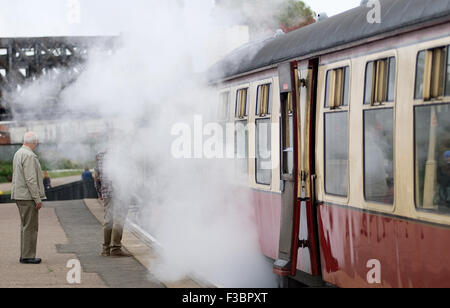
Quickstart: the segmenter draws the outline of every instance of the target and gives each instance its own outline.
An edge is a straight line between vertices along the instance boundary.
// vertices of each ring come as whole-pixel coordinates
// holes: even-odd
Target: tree
[[[316,14],[303,1],[295,0],[216,0],[216,6],[221,9],[229,12],[234,17],[234,21],[248,25],[253,38],[264,37],[275,34],[276,30],[281,29],[285,32],[291,31],[315,22]]]
[[[280,28],[285,32],[289,32],[300,28],[310,24],[314,23],[316,15],[309,6],[306,5],[303,1],[293,0],[286,0],[279,14],[277,14],[277,18]]]

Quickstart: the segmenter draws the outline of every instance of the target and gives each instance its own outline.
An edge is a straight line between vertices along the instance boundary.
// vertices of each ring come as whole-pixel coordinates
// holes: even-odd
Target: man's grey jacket
[[[29,201],[33,200],[37,204],[42,202],[42,200],[46,199],[43,181],[43,177],[40,163],[36,154],[31,149],[26,146],[24,146],[15,153],[13,164],[13,173],[11,197],[12,200],[25,201]]]

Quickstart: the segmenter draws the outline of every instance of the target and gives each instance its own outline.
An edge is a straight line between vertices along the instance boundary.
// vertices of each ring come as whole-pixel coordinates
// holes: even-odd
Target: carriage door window
[[[345,197],[348,195],[348,115],[350,71],[349,67],[344,67],[327,71],[326,82],[325,109],[324,119],[325,127],[325,184],[325,190],[327,194]]]
[[[256,181],[258,184],[269,185],[271,184],[272,171],[271,150],[271,85],[269,84],[258,86],[257,98],[256,119]]]
[[[282,139],[282,174],[290,176],[294,174],[294,116],[293,99],[292,92],[282,93],[282,105],[281,116],[282,132],[284,132]]]
[[[238,169],[244,173],[248,173],[248,88],[244,89],[241,89],[237,91],[236,107],[235,112],[235,155],[238,166]]]
[[[414,111],[415,139],[415,176],[416,206],[420,209],[442,213],[450,214],[450,102],[450,94],[449,75],[450,73],[448,48],[445,48],[446,54],[445,53],[446,62],[442,72],[435,73],[436,76],[445,75],[445,93],[445,97],[442,97],[443,103],[434,104],[426,101],[425,99],[416,106]],[[431,83],[429,79],[436,80],[432,75],[424,73],[423,84]],[[430,88],[434,87],[432,80]],[[425,65],[426,70],[430,68]],[[437,90],[440,87],[434,86]]]
[[[396,71],[396,62],[394,57],[370,62],[366,66],[365,104],[363,112],[364,129],[364,192],[366,201],[388,204],[394,204],[394,109],[395,101]]]

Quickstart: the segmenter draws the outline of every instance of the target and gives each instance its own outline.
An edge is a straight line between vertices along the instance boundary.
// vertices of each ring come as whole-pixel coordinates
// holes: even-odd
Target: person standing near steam
[[[94,180],[99,199],[103,201],[105,213],[104,218],[104,239],[103,250],[101,255],[105,257],[130,257],[132,256],[122,250],[122,244],[123,228],[125,223],[127,212],[125,208],[119,204],[117,199],[114,198],[112,182],[109,180],[105,171],[105,159],[107,156],[107,151],[97,153],[94,170],[95,172],[95,178]]]
[[[18,207],[21,220],[21,252],[20,263],[25,264],[41,264],[41,259],[36,258],[37,241],[38,237],[39,216],[39,212],[42,207],[42,200],[46,199],[43,181],[43,176],[40,163],[37,156],[34,151],[38,144],[38,139],[34,132],[27,132],[24,137],[24,145],[15,153],[13,163],[13,173],[11,199],[16,201]]]

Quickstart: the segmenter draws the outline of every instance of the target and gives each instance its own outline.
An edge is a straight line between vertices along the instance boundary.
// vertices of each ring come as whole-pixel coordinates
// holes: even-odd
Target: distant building
[[[7,126],[1,125],[0,126],[0,145],[8,145],[12,142],[11,141],[9,130]]]

